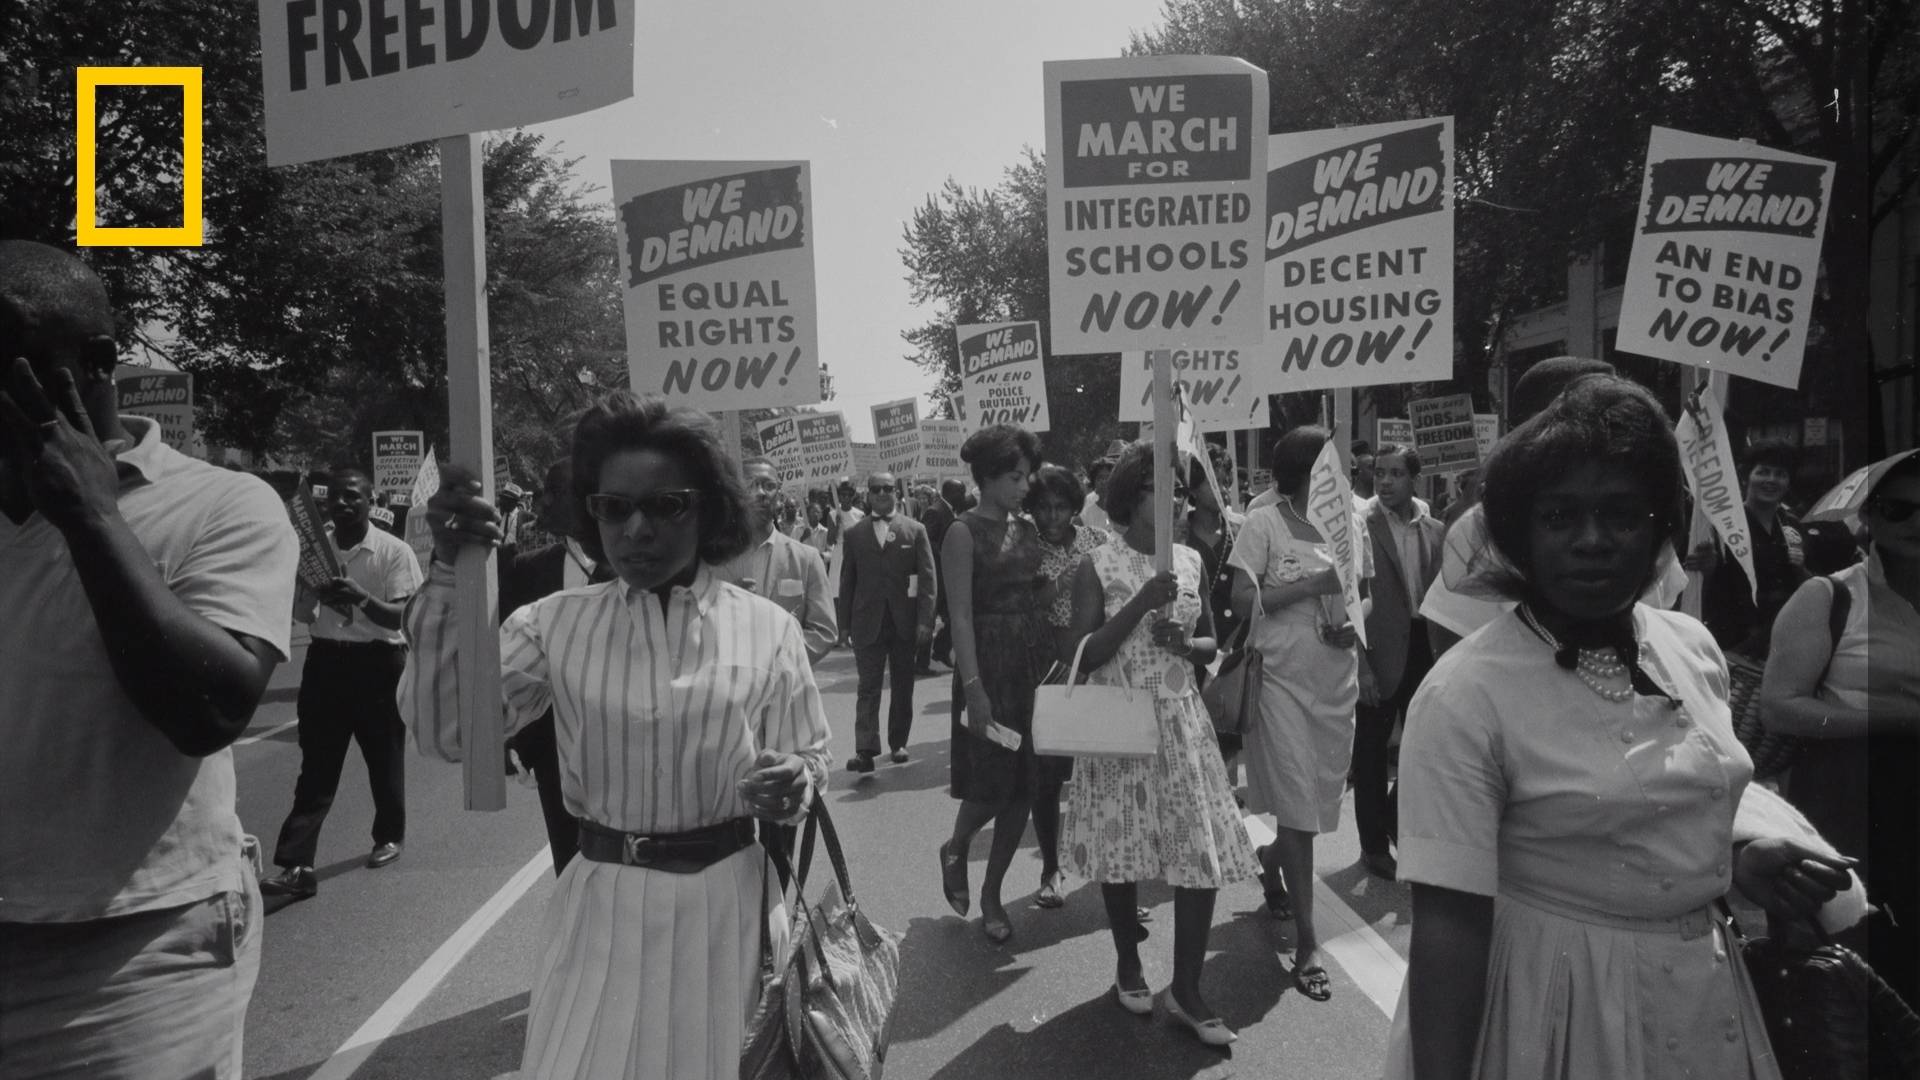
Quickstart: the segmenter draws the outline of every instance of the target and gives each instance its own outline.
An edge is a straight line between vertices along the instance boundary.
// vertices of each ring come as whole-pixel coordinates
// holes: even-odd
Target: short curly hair
[[[691,485],[700,492],[698,558],[708,564],[721,564],[737,556],[751,545],[750,520],[741,474],[725,452],[716,425],[706,413],[670,406],[659,397],[618,390],[608,393],[582,413],[573,433],[571,493],[575,524],[575,538],[597,563],[606,559],[596,521],[587,510],[586,498],[597,490],[603,465],[617,452],[652,449],[673,459],[686,471]]]
[[[1048,464],[1042,466],[1032,474],[1023,507],[1031,515],[1042,501],[1051,497],[1057,497],[1072,511],[1077,513],[1085,500],[1085,490],[1072,471],[1062,466]]]
[[[990,478],[1006,474],[1021,464],[1026,464],[1030,472],[1040,467],[1040,452],[1038,440],[1033,433],[1015,425],[999,424],[983,428],[970,435],[962,445],[960,453],[962,461],[969,465],[976,484],[985,484]]]
[[[1489,535],[1503,556],[1526,580],[1531,574],[1530,526],[1533,504],[1540,491],[1584,464],[1595,463],[1620,466],[1640,483],[1654,510],[1656,539],[1644,579],[1651,583],[1660,546],[1684,514],[1685,480],[1680,453],[1667,416],[1651,393],[1632,381],[1615,375],[1589,374],[1576,379],[1538,413],[1496,444],[1483,469],[1481,495]]]

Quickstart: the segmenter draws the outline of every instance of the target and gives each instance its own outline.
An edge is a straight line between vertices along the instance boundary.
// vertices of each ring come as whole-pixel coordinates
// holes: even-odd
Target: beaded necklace
[[[1632,699],[1634,692],[1630,677],[1626,686],[1607,685],[1630,673],[1628,667],[1619,657],[1615,649],[1592,649],[1580,648],[1574,670],[1579,679],[1593,692],[1609,702],[1622,703]],[[1565,648],[1558,640],[1539,620],[1525,603],[1517,609],[1522,621],[1556,653]]]

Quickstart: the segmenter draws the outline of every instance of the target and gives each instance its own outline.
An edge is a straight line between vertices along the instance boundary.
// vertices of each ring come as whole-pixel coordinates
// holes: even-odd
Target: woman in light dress
[[[1237,536],[1230,560],[1236,569],[1235,608],[1253,621],[1250,640],[1264,655],[1260,721],[1243,734],[1242,760],[1247,767],[1249,811],[1276,817],[1276,840],[1257,851],[1268,907],[1276,917],[1295,919],[1294,983],[1301,993],[1317,1002],[1329,999],[1332,985],[1320,959],[1313,909],[1314,837],[1337,829],[1354,736],[1358,686],[1357,637],[1340,600],[1342,588],[1323,538],[1307,517],[1311,469],[1330,433],[1325,428],[1309,425],[1290,430],[1275,443],[1273,469],[1278,502],[1251,512]],[[1362,576],[1371,575],[1371,545],[1362,543]],[[1365,538],[1365,525],[1355,516],[1354,536]]]
[[[1173,546],[1173,574],[1154,573],[1153,458],[1151,446],[1136,444],[1121,454],[1101,499],[1118,533],[1080,562],[1073,581],[1073,633],[1062,657],[1070,663],[1080,639],[1087,641],[1081,662],[1101,684],[1129,686],[1153,699],[1160,747],[1153,758],[1087,757],[1076,758],[1064,829],[1067,865],[1077,875],[1099,882],[1118,959],[1114,988],[1119,1005],[1138,1015],[1151,1015],[1154,1001],[1138,950],[1143,934],[1137,912],[1138,881],[1160,879],[1175,889],[1174,965],[1171,982],[1161,998],[1167,1016],[1209,1046],[1225,1046],[1237,1037],[1201,996],[1200,983],[1218,888],[1255,876],[1258,871],[1193,674],[1192,663],[1209,659],[1215,651],[1204,570],[1198,553],[1182,545]]]
[[[618,390],[587,411],[573,433],[572,495],[582,548],[619,578],[553,594],[517,610],[500,629],[501,690],[509,734],[552,707],[564,802],[581,823],[581,852],[561,874],[549,906],[531,991],[522,1074],[531,1080],[730,1080],[738,1074],[743,1036],[759,997],[763,941],[777,954],[786,922],[751,820],[794,823],[826,784],[828,727],[797,622],[776,604],[723,581],[712,571],[747,547],[749,518],[739,477],[707,416]],[[461,546],[498,540],[498,515],[466,474],[448,467],[443,490],[428,505],[437,544],[428,582],[408,614],[413,649],[398,693],[402,711],[422,751],[453,761],[462,756],[452,565]]]
[[[1636,603],[1683,508],[1681,460],[1667,418],[1651,394],[1626,380],[1602,375],[1582,378],[1497,446],[1483,472],[1482,504],[1493,542],[1513,570],[1507,592],[1521,602],[1445,654],[1411,703],[1400,759],[1399,877],[1414,887],[1409,975],[1391,1035],[1387,1075],[1394,1080],[1680,1080],[1776,1080],[1780,1076],[1752,987],[1718,902],[1732,885],[1776,915],[1804,918],[1847,883],[1846,861],[1798,841],[1770,836],[1736,844],[1747,809],[1751,763],[1731,730],[1726,662],[1703,625],[1687,616]]]

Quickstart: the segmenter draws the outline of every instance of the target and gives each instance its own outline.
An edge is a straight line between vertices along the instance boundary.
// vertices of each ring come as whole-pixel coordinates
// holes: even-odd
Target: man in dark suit
[[[940,494],[932,498],[920,519],[926,530],[931,548],[936,557],[937,598],[935,604],[939,625],[930,643],[919,648],[916,653],[916,673],[932,675],[931,661],[936,660],[951,668],[951,631],[948,622],[946,585],[943,572],[938,563],[938,556],[948,530],[956,518],[956,501],[965,498],[965,484],[956,480],[947,480],[942,483]]]
[[[1424,620],[1418,616],[1419,607],[1440,566],[1445,527],[1412,497],[1421,466],[1417,453],[1408,446],[1382,446],[1375,454],[1375,496],[1367,505],[1365,513],[1374,561],[1370,611],[1365,620],[1368,646],[1361,654],[1360,691],[1352,766],[1356,821],[1365,868],[1378,876],[1393,879],[1398,869],[1388,849],[1395,831],[1395,801],[1388,784],[1389,746],[1394,725],[1434,661]]]
[[[533,494],[538,527],[561,540],[526,552],[510,545],[502,549],[499,560],[499,608],[502,620],[519,608],[559,591],[607,581],[611,578],[572,538],[570,462],[564,458],[549,465],[542,488]],[[509,738],[507,745],[535,777],[556,874],[578,853],[579,823],[563,801],[553,714],[550,710]]]
[[[880,750],[878,715],[883,673],[890,669],[891,698],[887,739],[894,763],[905,763],[912,719],[913,663],[916,647],[931,640],[937,591],[933,551],[925,526],[897,512],[897,482],[892,474],[879,471],[868,478],[868,516],[847,529],[843,536],[845,563],[841,578],[841,604],[849,613],[858,674],[856,705],[856,753],[847,765],[852,772],[871,773]]]

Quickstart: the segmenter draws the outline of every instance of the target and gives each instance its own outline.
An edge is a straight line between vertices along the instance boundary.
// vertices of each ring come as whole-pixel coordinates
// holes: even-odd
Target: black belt
[[[698,872],[756,842],[757,830],[753,818],[737,818],[714,825],[678,833],[643,834],[622,832],[579,818],[580,855],[590,860],[679,873]]]
[[[310,638],[310,648],[317,647],[325,649],[360,650],[392,650],[405,651],[406,645],[402,642],[368,641],[349,641],[320,638]]]

